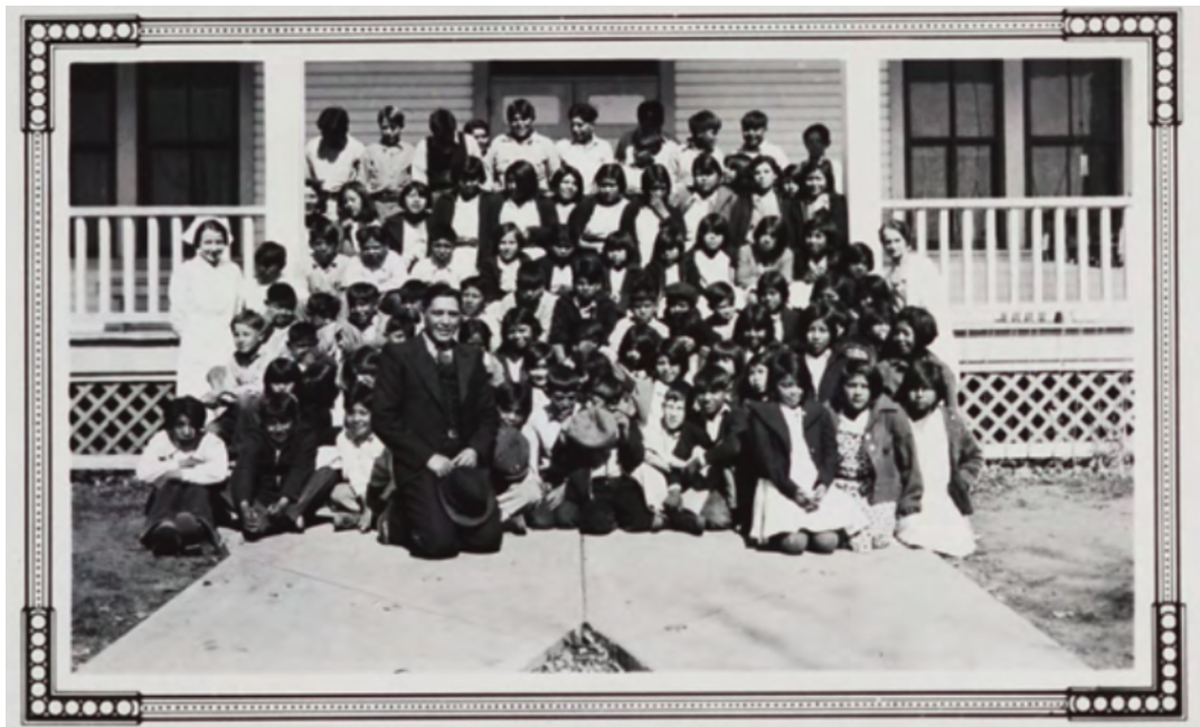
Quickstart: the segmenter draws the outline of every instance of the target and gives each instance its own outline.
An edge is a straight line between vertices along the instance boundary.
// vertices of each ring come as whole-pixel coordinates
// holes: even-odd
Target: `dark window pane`
[[[188,90],[185,85],[177,86],[155,86],[146,89],[145,102],[146,106],[144,138],[148,144],[177,143],[186,143],[189,138],[188,111]]]
[[[963,62],[954,64],[955,82],[955,136],[968,138],[991,137],[995,135],[996,96],[998,84],[996,64],[989,62]]]
[[[114,170],[114,157],[109,151],[73,151],[70,160],[70,204],[75,205],[111,205],[116,203],[113,180]]]
[[[236,87],[193,89],[191,100],[191,140],[196,141],[236,143]]]
[[[950,89],[947,81],[934,79],[926,80],[911,79],[909,87],[909,105],[910,119],[909,130],[911,138],[946,137],[951,134],[950,119]]]
[[[986,146],[960,146],[957,150],[956,177],[956,187],[954,197],[959,198],[993,197],[992,172],[992,149]]]
[[[1115,145],[1090,144],[1082,147],[1087,152],[1086,174],[1082,175],[1083,194],[1101,196],[1117,196],[1121,194],[1121,161],[1118,151],[1119,147]]]
[[[1049,60],[1027,62],[1026,69],[1028,84],[1027,113],[1029,117],[1030,135],[1035,136],[1064,136],[1069,134],[1070,128],[1069,100],[1070,88],[1067,61]]]
[[[160,205],[185,205],[194,203],[191,197],[191,153],[186,150],[153,150],[148,153],[146,168],[148,176],[143,187],[148,191],[149,199],[143,200],[143,204]]]
[[[1036,146],[1031,149],[1030,160],[1031,196],[1066,196],[1070,194],[1070,163],[1069,148],[1065,146]]]
[[[1072,108],[1071,133],[1075,136],[1087,136],[1114,140],[1117,135],[1119,104],[1119,92],[1118,67],[1115,61],[1072,61]]]
[[[948,196],[947,152],[945,147],[914,147],[911,151],[911,198],[944,198]]]
[[[237,176],[237,157],[235,152],[195,152],[193,156],[193,184],[192,203],[204,205],[229,205],[236,204],[236,188],[229,182]]]
[[[72,144],[105,145],[113,145],[115,138],[115,127],[113,89],[97,88],[93,87],[87,90],[78,90],[72,89],[70,101],[70,135]]]

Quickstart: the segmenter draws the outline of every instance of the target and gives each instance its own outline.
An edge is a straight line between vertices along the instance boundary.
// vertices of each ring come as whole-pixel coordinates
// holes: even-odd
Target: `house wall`
[[[769,117],[768,139],[781,146],[793,162],[804,158],[803,132],[810,124],[823,123],[830,128],[832,145],[828,153],[845,167],[844,146],[845,89],[842,63],[838,61],[724,61],[678,61],[674,63],[675,133],[680,140],[688,137],[688,117],[703,109],[710,109],[722,119],[723,126],[719,139],[720,148],[729,153],[740,145],[740,119],[748,110],[759,109]]]
[[[405,62],[346,62],[308,63],[306,67],[305,129],[309,139],[316,135],[316,121],[321,111],[328,106],[340,106],[346,109],[350,118],[350,134],[366,144],[378,140],[377,112],[384,104],[397,105],[406,115],[405,139],[414,143],[427,134],[428,115],[437,108],[446,108],[455,114],[460,124],[472,118],[474,110],[473,77],[473,64],[469,62]]]

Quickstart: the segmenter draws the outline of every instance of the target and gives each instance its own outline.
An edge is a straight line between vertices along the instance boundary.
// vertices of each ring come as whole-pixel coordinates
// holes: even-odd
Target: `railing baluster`
[[[1080,288],[1079,301],[1086,302],[1089,297],[1088,288],[1090,267],[1089,262],[1090,250],[1089,209],[1082,207],[1076,210],[1078,216],[1077,223],[1077,251],[1079,271],[1079,284]]]
[[[1100,210],[1100,254],[1101,276],[1101,299],[1105,302],[1113,301],[1112,260],[1111,252],[1112,242],[1112,211],[1110,207],[1105,207]]]
[[[950,238],[950,211],[945,208],[938,210],[939,257],[942,277],[947,287],[947,299],[949,299],[949,291],[952,285],[949,254]]]
[[[920,209],[916,211],[916,244],[918,253],[923,257],[927,255],[928,247],[928,217],[926,209]]]
[[[964,208],[961,213],[962,231],[962,238],[961,243],[964,277],[964,304],[971,305],[975,304],[974,291],[973,266],[973,241],[975,230],[974,210]]]
[[[112,298],[112,256],[111,233],[111,219],[101,217],[97,219],[98,235],[98,260],[99,300],[98,313],[103,314],[110,314]]]
[[[127,315],[134,313],[136,288],[135,268],[136,246],[134,219],[125,216],[121,220],[123,295],[123,313]]]
[[[183,261],[183,227],[181,218],[177,216],[171,216],[170,221],[172,267],[171,266],[172,275],[177,270]]]
[[[1066,222],[1065,207],[1056,207],[1054,213],[1055,275],[1056,303],[1060,305],[1065,301],[1066,261]]]
[[[147,312],[157,314],[160,310],[160,235],[158,218],[150,216],[147,220],[147,274],[148,278],[147,287]]]
[[[73,278],[74,296],[71,309],[73,314],[82,314],[87,312],[86,285],[88,240],[87,235],[87,220],[82,218],[75,218],[74,223],[74,236],[72,250]]]
[[[1009,302],[1014,305],[1020,302],[1020,233],[1021,211],[1014,209],[1009,209],[1007,213],[1007,231],[1010,273],[1009,288]]]
[[[996,303],[997,271],[997,248],[996,211],[993,207],[984,210],[985,224],[986,303],[990,305]]]
[[[1033,302],[1039,304],[1044,301],[1044,270],[1043,266],[1044,250],[1043,227],[1043,209],[1035,208],[1030,211],[1031,216],[1031,250],[1032,264]]]
[[[253,218],[243,217],[240,222],[240,242],[243,260],[244,273],[247,280],[252,280],[254,275],[254,267],[253,262],[256,244]],[[289,268],[299,269],[295,262],[289,261]]]

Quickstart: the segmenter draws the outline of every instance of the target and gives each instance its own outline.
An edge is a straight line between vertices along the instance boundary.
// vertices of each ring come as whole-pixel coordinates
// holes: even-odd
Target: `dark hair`
[[[382,107],[377,114],[377,122],[380,126],[386,121],[391,125],[400,128],[404,128],[405,124],[405,114],[394,105],[389,104]]]
[[[260,333],[266,330],[267,325],[265,317],[260,313],[251,309],[246,309],[234,315],[231,321],[231,331],[234,326],[241,325],[247,326]]]
[[[396,331],[402,331],[406,338],[411,338],[416,335],[417,327],[421,320],[420,314],[411,308],[403,308],[388,316],[384,329],[384,334],[388,335]]]
[[[190,245],[191,249],[196,249],[201,238],[204,232],[214,231],[220,233],[226,245],[231,244],[231,233],[229,229],[216,219],[208,219],[198,225],[193,232],[192,239]]]
[[[271,241],[265,241],[259,245],[254,254],[254,263],[256,267],[277,267],[281,268],[286,267],[287,261],[287,251],[281,244]]]
[[[728,372],[709,363],[702,367],[693,378],[692,387],[694,393],[719,392],[727,391],[730,387],[733,379]]]
[[[908,367],[897,390],[896,396],[902,407],[909,411],[909,394],[915,389],[928,388],[935,391],[937,403],[946,403],[948,396],[948,384],[944,370],[938,362],[930,359],[917,359]]]
[[[364,281],[354,283],[347,287],[345,294],[347,305],[349,307],[353,307],[360,304],[367,303],[378,306],[380,298],[380,292],[374,284]]]
[[[663,164],[654,163],[643,170],[641,174],[641,186],[643,195],[648,195],[648,191],[651,187],[658,186],[665,187],[665,192],[668,197],[671,194],[672,188],[671,174]]]
[[[687,382],[677,381],[669,384],[663,398],[664,401],[678,401],[686,405],[692,393],[686,383]]]
[[[429,128],[432,135],[436,138],[448,138],[457,130],[457,121],[453,113],[447,109],[443,108],[438,108],[430,114],[429,121]]]
[[[496,409],[502,412],[516,412],[523,420],[527,420],[532,412],[532,394],[531,387],[522,382],[515,382],[507,381],[496,387],[494,397]]]
[[[290,326],[287,333],[287,343],[290,345],[316,345],[318,340],[316,327],[311,322],[305,321],[298,321]]]
[[[578,372],[573,368],[562,364],[556,364],[551,366],[548,372],[547,391],[571,391],[578,392],[583,383],[582,378]]]
[[[814,386],[807,366],[802,357],[789,349],[785,349],[775,356],[768,373],[767,396],[771,401],[778,401],[778,388],[781,382],[787,379],[795,381],[800,387],[804,393],[804,401],[810,400],[814,393]]]
[[[665,110],[661,102],[654,100],[648,100],[640,103],[637,108],[636,115],[639,126],[660,128],[665,122]]]
[[[259,419],[264,425],[270,422],[288,422],[295,423],[299,416],[299,405],[296,397],[290,394],[268,394],[260,400],[258,407]]]
[[[651,271],[642,269],[633,271],[634,277],[630,284],[630,306],[645,300],[656,304],[662,292],[658,283]]]
[[[374,387],[364,382],[356,380],[349,385],[344,394],[344,408],[347,413],[355,406],[360,405],[365,407],[370,411],[372,407]]]
[[[658,360],[665,357],[670,363],[680,368],[680,379],[688,374],[691,356],[691,347],[680,338],[670,338],[662,342],[655,358],[655,367]]]
[[[693,160],[691,171],[693,177],[704,175],[716,175],[720,177],[724,171],[721,164],[714,155],[704,151]]]
[[[913,354],[918,355],[923,354],[937,338],[939,333],[935,317],[925,308],[909,306],[899,311],[895,318],[893,331],[902,324],[906,325],[913,331],[914,345]]]
[[[536,170],[530,162],[520,159],[510,164],[504,172],[504,180],[506,187],[511,183],[513,187],[513,197],[526,201],[533,199],[536,195],[538,190],[538,178]]]
[[[894,320],[894,316],[889,308],[880,305],[859,305],[858,331],[863,332],[877,325],[884,324],[892,327]]]
[[[361,346],[345,359],[342,370],[343,388],[349,389],[359,382],[362,375],[374,375],[378,372],[382,356],[380,349],[374,346]]]
[[[891,309],[895,308],[895,295],[889,282],[881,276],[872,274],[864,277],[859,283],[858,299],[861,305],[875,303],[879,303]]]
[[[797,179],[802,182],[806,180],[808,176],[817,173],[821,174],[825,182],[825,191],[831,194],[835,192],[835,182],[830,165],[826,164],[827,160],[815,161],[807,160],[801,164],[797,175]],[[802,194],[807,194],[805,185],[801,184]]]
[[[444,282],[436,282],[429,285],[424,294],[422,300],[423,308],[428,309],[434,301],[441,298],[452,298],[461,308],[461,293],[455,288],[449,284]]]
[[[458,341],[461,343],[468,343],[473,337],[478,336],[482,338],[482,346],[484,350],[491,350],[492,334],[491,328],[485,321],[478,319],[467,319],[462,321],[458,333]]]
[[[516,285],[517,291],[527,291],[543,289],[547,286],[546,274],[543,266],[532,260],[525,260],[520,263],[517,273]]]
[[[294,312],[298,304],[297,294],[294,289],[290,284],[283,282],[276,282],[269,286],[266,293],[265,303],[285,308]]]
[[[573,281],[577,282],[603,283],[607,270],[603,259],[596,251],[589,249],[584,249],[579,251],[573,259],[571,264]]]
[[[404,206],[404,202],[411,193],[415,191],[424,198],[426,205],[423,214],[430,214],[431,196],[430,188],[425,183],[418,181],[410,181],[400,190],[400,199],[401,207],[408,211]]]
[[[627,179],[623,167],[615,163],[605,163],[598,168],[594,180],[597,187],[607,181],[611,181],[615,182],[621,195],[624,195],[627,191]]]
[[[526,353],[523,362],[523,370],[526,371],[534,367],[534,363],[547,362],[554,356],[554,349],[548,342],[538,340],[532,343]]]
[[[356,241],[360,249],[371,242],[376,242],[386,248],[387,244],[384,239],[382,229],[378,224],[367,224],[359,227],[355,234]]]
[[[629,232],[622,230],[618,230],[607,235],[604,244],[604,251],[606,255],[609,251],[624,250],[628,256],[632,256],[635,252],[637,248],[635,240]]]
[[[333,138],[343,138],[348,135],[349,127],[349,115],[344,108],[337,106],[332,106],[324,109],[319,114],[316,125],[322,137]]]
[[[766,114],[760,110],[751,110],[743,115],[741,122],[742,131],[753,129],[765,129],[768,125],[768,118]]]
[[[464,181],[472,180],[482,183],[486,181],[487,177],[486,169],[482,161],[476,157],[468,155],[461,165],[455,165],[451,171],[452,177],[456,184]]]
[[[733,339],[739,345],[749,349],[746,338],[748,331],[761,329],[767,331],[766,343],[775,342],[775,331],[773,318],[768,310],[761,304],[755,303],[746,306],[737,317],[734,328]]]
[[[775,174],[777,181],[781,176],[781,171],[777,161],[771,156],[760,155],[752,159],[746,170],[747,182],[753,182],[753,175],[759,166],[766,165],[770,167]]]
[[[323,215],[317,215],[308,228],[308,241],[311,248],[317,241],[324,242],[336,249],[340,246],[341,238],[341,231],[338,226]]]
[[[730,225],[723,215],[712,213],[703,217],[698,224],[694,249],[705,249],[704,239],[710,234],[718,234],[722,237],[721,249],[728,254],[732,243],[730,239]]]
[[[831,134],[829,128],[825,125],[821,123],[816,123],[807,127],[802,134],[802,139],[807,139],[810,134],[817,134],[821,143],[826,146],[831,145]]]
[[[655,330],[647,326],[634,326],[629,329],[623,337],[618,346],[617,359],[620,364],[631,371],[651,372],[656,363],[658,352],[663,345],[663,337]]]
[[[764,300],[767,292],[772,290],[776,291],[780,294],[782,301],[782,305],[786,307],[789,301],[789,292],[790,285],[782,273],[776,270],[766,270],[759,278],[756,287],[756,294],[760,301]]]
[[[815,301],[801,312],[798,334],[803,342],[811,326],[818,321],[824,322],[829,330],[831,339],[831,347],[838,340],[845,328],[845,322],[842,313],[835,307],[822,300]]]
[[[736,301],[736,294],[732,285],[724,281],[718,281],[708,286],[704,291],[704,296],[708,300],[710,307],[714,308],[725,303],[731,303]]]
[[[817,278],[813,283],[810,295],[810,302],[824,300],[827,293],[833,292],[841,313],[845,316],[853,310],[857,310],[859,286],[855,280],[846,276],[825,274]]]
[[[552,175],[549,184],[550,191],[557,192],[562,182],[569,176],[575,180],[577,189],[575,199],[570,201],[578,202],[582,197],[585,186],[581,172],[574,167],[564,164]]]
[[[536,111],[532,104],[525,98],[519,98],[509,103],[506,109],[506,120],[510,123],[516,118],[528,118],[532,120],[536,119]]]
[[[683,224],[675,218],[669,218],[661,224],[655,239],[652,254],[652,262],[662,261],[667,251],[672,249],[677,250],[681,258],[685,250],[687,231]]]
[[[499,260],[499,242],[511,234],[515,235],[518,247],[518,256],[522,250],[528,246],[529,240],[525,231],[515,223],[511,222],[505,222],[500,224],[495,237],[496,243],[494,249],[495,258]]]
[[[529,326],[532,334],[531,338],[535,341],[540,339],[543,332],[541,322],[535,312],[518,306],[511,309],[505,314],[500,325],[501,343],[499,349],[500,353],[511,353],[509,345],[511,332],[517,327],[522,325]]]
[[[689,132],[693,137],[707,131],[715,131],[719,132],[722,126],[721,120],[715,113],[708,109],[704,109],[690,116],[688,120],[688,124]]]
[[[875,264],[875,258],[873,250],[863,242],[854,242],[839,249],[837,260],[837,268],[848,275],[850,267],[861,264],[865,266],[869,272],[874,270]]]
[[[465,123],[463,127],[463,131],[468,134],[473,134],[474,131],[478,129],[482,129],[490,135],[490,124],[485,120],[480,118],[476,118]],[[475,157],[469,157],[473,159]]]
[[[295,361],[288,358],[276,358],[267,364],[263,376],[263,390],[269,392],[271,385],[288,383],[298,386],[302,379],[302,373]]]
[[[705,362],[705,367],[718,365],[721,360],[730,360],[734,367],[734,378],[740,377],[743,367],[743,355],[742,350],[735,342],[718,340],[711,347]]]
[[[753,243],[751,251],[755,259],[762,264],[773,264],[779,261],[788,247],[786,222],[779,216],[769,215],[760,219],[753,231]],[[758,241],[769,234],[775,241],[774,249],[765,252],[761,250]]]
[[[867,407],[870,408],[882,391],[883,387],[882,377],[877,367],[868,361],[850,359],[846,362],[839,375],[837,388],[832,397],[830,402],[835,411],[842,412],[848,411],[845,399],[845,386],[854,376],[864,376],[868,385],[870,397]]]
[[[193,396],[183,396],[166,400],[162,405],[164,428],[171,429],[180,418],[186,418],[193,427],[198,430],[203,430],[206,423],[207,411],[203,403]]]
[[[390,317],[395,315],[406,308],[401,289],[394,288],[382,292],[377,307],[380,312]]]
[[[591,104],[578,102],[571,105],[568,110],[567,115],[568,121],[577,117],[588,124],[594,124],[598,118],[598,111]]]
[[[406,305],[410,305],[423,302],[429,283],[425,281],[416,279],[409,279],[402,284],[398,290],[400,301]]]
[[[576,345],[583,341],[591,341],[598,345],[603,345],[606,337],[606,329],[603,323],[594,319],[588,319],[580,322],[578,326],[574,331],[573,341]]]

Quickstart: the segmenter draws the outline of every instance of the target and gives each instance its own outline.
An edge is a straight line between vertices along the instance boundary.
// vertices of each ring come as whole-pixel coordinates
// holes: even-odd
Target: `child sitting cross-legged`
[[[545,474],[550,471],[552,454],[559,442],[563,426],[578,410],[582,377],[573,369],[563,364],[554,364],[549,367],[545,385],[545,403],[541,406],[534,406],[527,425],[523,430],[531,434],[532,459],[544,482]],[[570,529],[578,526],[578,509],[575,503],[565,501],[566,487],[564,482],[559,482],[526,514],[528,526],[537,529],[564,528]],[[548,346],[542,344],[543,351],[548,353]],[[531,350],[531,358],[536,354]]]
[[[373,432],[371,425],[371,399],[374,388],[362,382],[356,382],[346,391],[344,425],[333,446],[321,447],[317,455],[318,466],[309,486],[305,488],[297,507],[301,512],[312,507],[316,516],[329,515],[335,530],[358,529],[365,532],[371,529],[392,484],[390,454]]]
[[[214,434],[205,432],[206,407],[192,396],[169,400],[164,406],[164,428],[151,437],[137,464],[134,478],[154,487],[146,508],[146,523],[141,536],[141,543],[158,555],[174,555],[192,547],[208,544],[220,549],[220,540],[216,530],[214,513],[219,504],[219,493],[228,475],[228,462],[225,444]]]
[[[699,524],[708,530],[725,530],[732,527],[737,505],[749,496],[738,492],[735,480],[735,467],[741,455],[741,443],[747,428],[744,409],[730,407],[729,399],[734,380],[727,371],[714,365],[707,365],[696,374],[693,388],[694,414],[686,423],[675,453],[684,464],[679,483],[683,489],[704,492],[707,496],[702,500],[693,495],[692,504],[699,500],[700,507],[696,508]],[[681,491],[679,500],[671,496],[668,501],[668,523],[672,522],[671,505],[683,504]]]
[[[687,462],[678,452],[683,434],[689,393],[681,384],[669,387],[663,399],[660,418],[646,426],[644,431],[645,463],[634,473],[643,489],[648,504],[654,512],[655,530],[664,526],[698,535],[703,533],[704,528],[698,514],[708,493],[689,489],[687,500],[681,502],[682,478]]]

